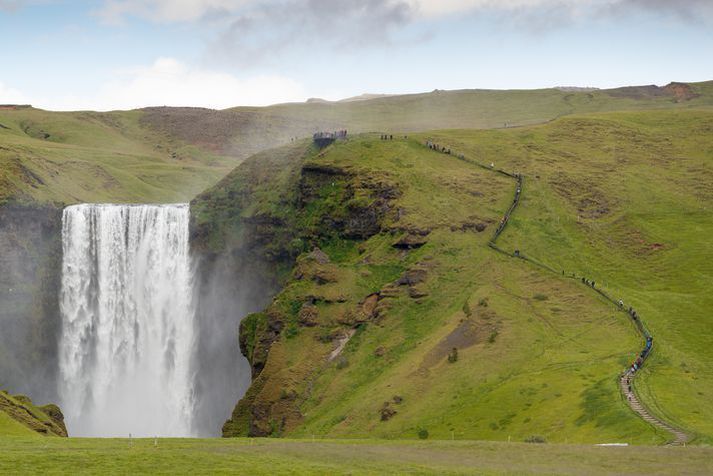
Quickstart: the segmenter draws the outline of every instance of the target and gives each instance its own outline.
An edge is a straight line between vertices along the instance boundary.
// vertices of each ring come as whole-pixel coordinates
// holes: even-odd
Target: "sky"
[[[713,0],[167,0],[108,0],[86,1],[36,0],[0,0],[0,103],[20,103],[51,110],[112,110],[164,105],[224,108],[242,105],[256,106],[318,98],[336,100],[366,93],[397,94],[446,89],[527,89],[562,86],[605,87],[713,80]]]

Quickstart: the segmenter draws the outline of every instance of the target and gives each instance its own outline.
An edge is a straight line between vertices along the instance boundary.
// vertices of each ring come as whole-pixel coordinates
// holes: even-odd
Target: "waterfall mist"
[[[63,245],[62,283],[60,302],[62,324],[59,351],[61,405],[71,434],[77,436],[188,436],[194,435],[193,424],[194,400],[192,366],[196,335],[196,326],[192,301],[192,281],[189,251],[189,208],[187,204],[171,205],[97,205],[85,204],[65,208],[63,215],[62,241]]]

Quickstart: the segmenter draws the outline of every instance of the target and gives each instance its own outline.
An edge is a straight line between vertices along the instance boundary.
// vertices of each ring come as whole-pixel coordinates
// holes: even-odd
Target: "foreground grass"
[[[459,441],[303,440],[247,439],[97,439],[12,438],[0,438],[0,474],[51,474],[71,472],[75,474],[205,474],[209,473],[254,474],[496,474],[548,473],[555,474],[710,474],[713,470],[713,448],[612,447]]]

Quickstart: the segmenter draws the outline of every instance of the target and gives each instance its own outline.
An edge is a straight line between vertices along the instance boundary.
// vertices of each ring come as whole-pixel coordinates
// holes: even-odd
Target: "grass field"
[[[677,474],[681,475],[710,474],[713,470],[713,448],[612,447],[596,447],[589,445],[545,445],[517,443],[458,441],[307,440],[243,439],[182,440],[178,439],[105,439],[13,438],[0,438],[0,472],[4,474],[159,474],[239,474],[266,475],[309,474],[544,474]]]

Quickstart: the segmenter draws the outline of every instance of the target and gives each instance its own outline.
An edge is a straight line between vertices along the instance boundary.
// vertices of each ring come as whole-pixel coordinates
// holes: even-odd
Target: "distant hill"
[[[436,91],[429,93],[392,96],[369,95],[336,102],[319,101],[283,104],[266,107],[239,107],[223,110],[160,107],[121,112],[49,112],[27,107],[0,108],[0,203],[10,199],[52,201],[67,203],[87,201],[156,202],[188,200],[203,189],[215,183],[242,160],[256,153],[323,130],[346,129],[353,133],[370,131],[405,132],[458,128],[481,129],[521,126],[546,122],[565,115],[622,110],[713,108],[713,82],[691,84],[674,83],[662,88],[652,86],[586,91],[566,91],[555,89],[499,91],[495,90]]]

